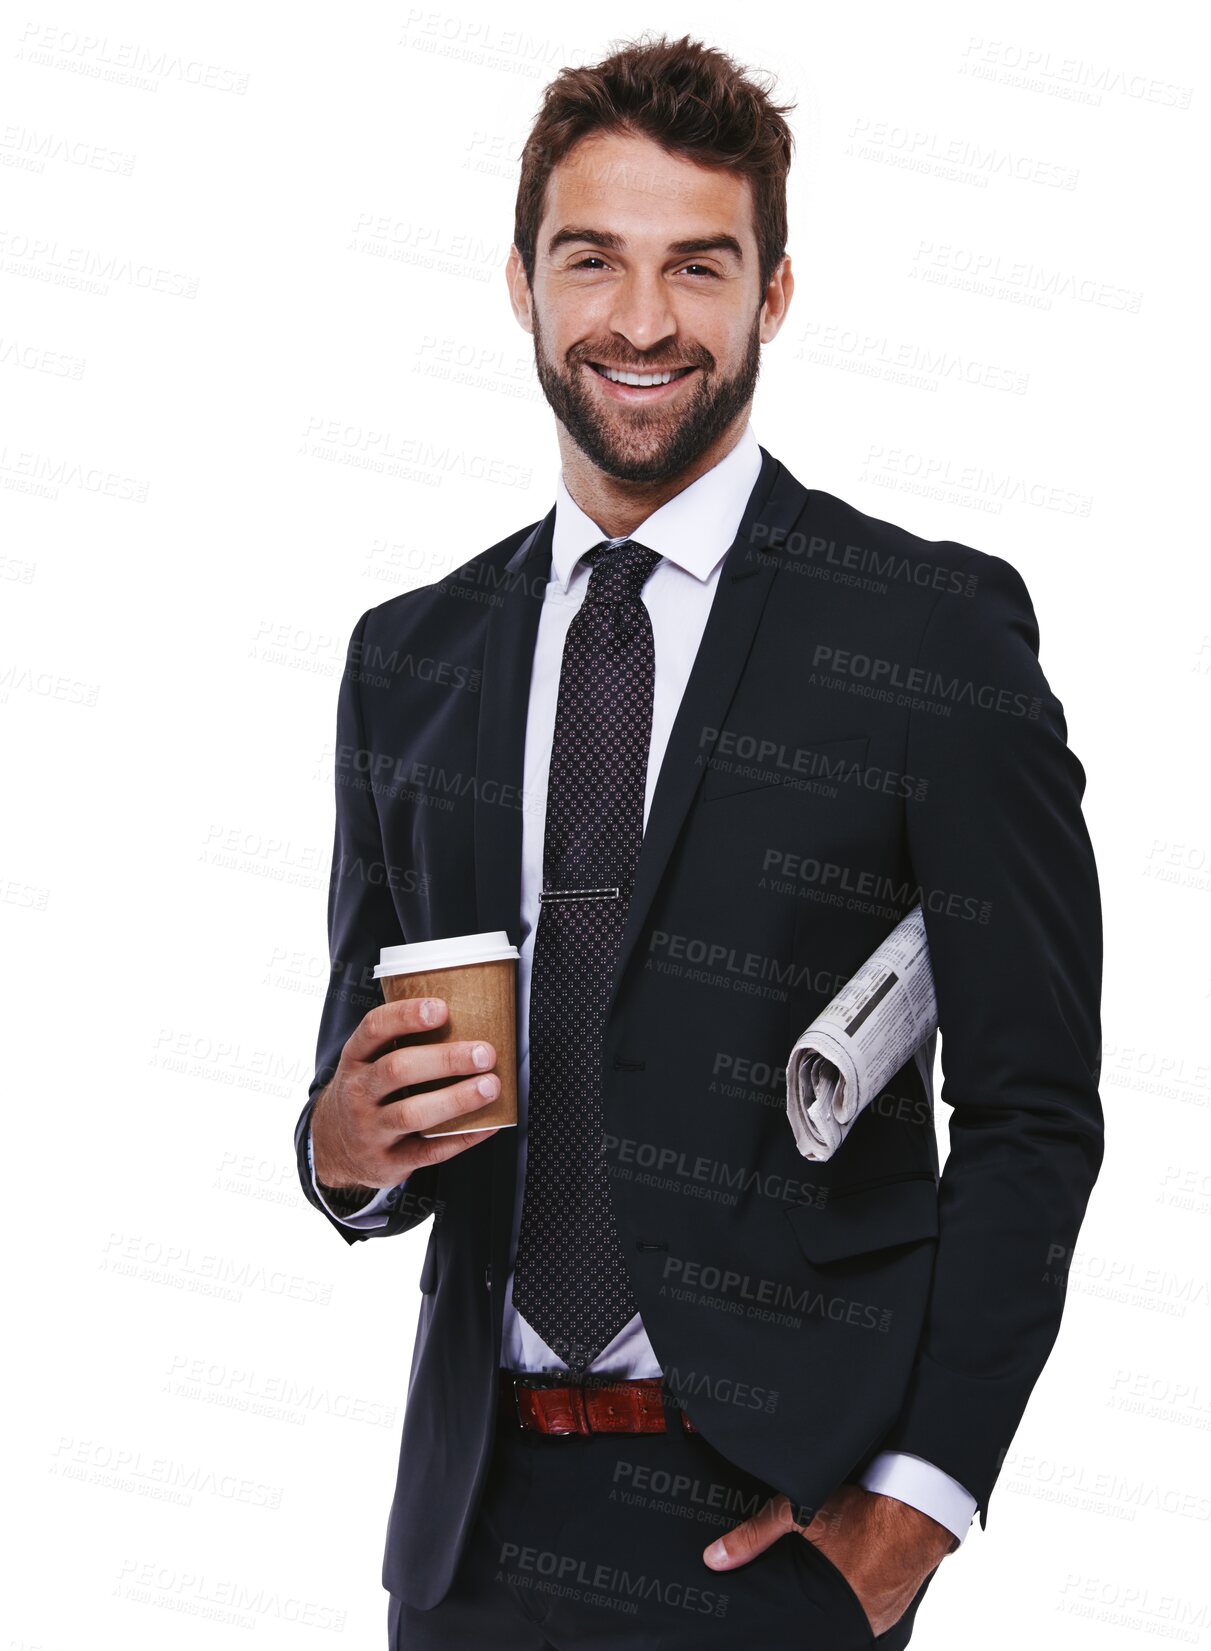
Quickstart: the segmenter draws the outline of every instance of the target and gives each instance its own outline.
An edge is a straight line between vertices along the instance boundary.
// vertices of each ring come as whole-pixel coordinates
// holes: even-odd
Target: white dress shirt
[[[504,1309],[502,1366],[533,1371],[567,1368],[512,1305],[513,1267],[521,1218],[526,1161],[526,1108],[529,1073],[529,991],[542,876],[547,787],[563,649],[567,630],[587,591],[591,569],[579,559],[607,536],[573,501],[560,475],[557,487],[551,574],[540,615],[530,686],[524,756],[520,937],[518,971],[518,1176]],[[646,582],[641,596],[652,622],[655,657],[654,701],[644,806],[645,828],[660,765],[706,623],[723,559],[734,540],[762,463],[751,420],[737,443],[720,462],[652,513],[631,535],[663,558]],[[964,1540],[978,1504],[966,1489],[934,1465],[904,1452],[882,1452],[871,1461],[860,1483],[924,1511]],[[661,1367],[637,1313],[588,1367],[622,1377],[659,1376]],[[318,1198],[345,1227],[365,1230],[387,1225],[385,1205],[391,1189],[384,1189],[352,1216],[332,1211],[316,1184]]]

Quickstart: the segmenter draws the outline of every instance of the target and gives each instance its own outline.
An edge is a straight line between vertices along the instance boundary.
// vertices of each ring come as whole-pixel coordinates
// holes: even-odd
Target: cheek
[[[715,360],[717,373],[729,377],[734,376],[744,363],[750,350],[751,318],[747,310],[743,316],[722,314],[722,305],[717,303],[708,313],[705,304],[695,324],[687,323],[684,329],[684,335],[709,351]]]
[[[553,340],[564,352],[576,342],[600,338],[609,333],[610,298],[608,288],[603,285],[554,279],[548,285],[544,295],[536,300],[544,338]]]

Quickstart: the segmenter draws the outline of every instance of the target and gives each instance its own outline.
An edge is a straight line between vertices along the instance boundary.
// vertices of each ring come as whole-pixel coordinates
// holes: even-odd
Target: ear
[[[506,277],[512,309],[519,324],[528,333],[533,333],[532,296],[522,260],[514,244],[510,249],[506,265]]]
[[[775,337],[784,322],[794,288],[794,279],[789,255],[784,255],[772,273],[761,309],[760,343],[767,343]]]

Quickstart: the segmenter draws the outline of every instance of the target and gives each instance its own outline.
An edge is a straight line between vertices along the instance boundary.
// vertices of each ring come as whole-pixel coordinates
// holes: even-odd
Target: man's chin
[[[687,430],[678,425],[651,431],[648,435],[639,429],[631,429],[623,440],[612,430],[608,435],[597,428],[591,430],[571,428],[568,432],[575,445],[596,467],[615,480],[640,483],[665,479],[674,465],[682,469],[697,456],[686,457]]]
[[[639,484],[664,480],[670,472],[671,456],[663,444],[658,450],[641,453],[608,451],[580,448],[585,455],[602,472],[617,481]]]

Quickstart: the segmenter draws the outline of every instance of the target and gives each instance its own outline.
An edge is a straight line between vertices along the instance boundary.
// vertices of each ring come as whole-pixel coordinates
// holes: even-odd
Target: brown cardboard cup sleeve
[[[517,1124],[516,982],[518,953],[503,930],[382,948],[375,972],[387,1003],[406,997],[437,996],[448,1002],[448,1016],[441,1026],[400,1039],[399,1048],[425,1043],[487,1040],[497,1052],[493,1070],[501,1084],[499,1096],[473,1112],[460,1114],[422,1133],[427,1138]],[[407,1095],[450,1086],[460,1079],[446,1076],[407,1087]]]

